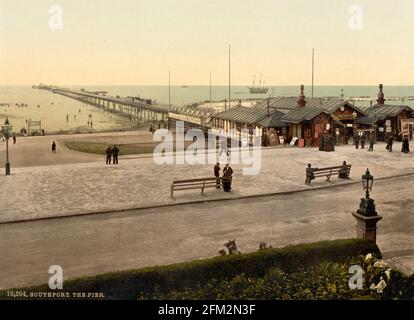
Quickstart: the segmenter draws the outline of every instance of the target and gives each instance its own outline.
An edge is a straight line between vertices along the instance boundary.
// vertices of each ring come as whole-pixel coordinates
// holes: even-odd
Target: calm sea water
[[[26,126],[26,120],[42,120],[42,126],[47,132],[68,131],[87,131],[88,127],[89,115],[92,115],[93,126],[94,130],[115,130],[129,128],[135,126],[126,117],[104,111],[98,108],[84,104],[72,99],[41,90],[33,89],[28,86],[13,87],[4,85],[0,90],[0,122],[3,123],[7,114],[16,132]],[[78,89],[82,88],[95,91],[107,91],[110,95],[129,96],[137,96],[155,100],[161,103],[168,103],[168,86],[72,86],[71,88]],[[357,97],[376,97],[378,90],[378,86],[315,86],[313,95],[317,97],[328,96],[339,97],[343,88],[344,98]],[[185,88],[180,86],[171,86],[171,104],[176,105],[182,105],[209,100],[210,86],[190,86]],[[298,86],[270,86],[267,95],[250,95],[246,86],[231,86],[232,99],[255,99],[266,98],[270,96],[298,96],[299,92]],[[391,97],[414,97],[414,86],[391,86],[383,88],[385,95]],[[228,86],[212,86],[212,100],[225,100],[228,96]],[[369,101],[361,101],[354,104],[363,107],[369,106]],[[414,106],[414,101],[406,98],[404,104]],[[311,89],[308,85],[305,89],[306,96],[310,96]],[[401,101],[387,101],[392,104],[401,104]],[[8,107],[1,104],[11,104]],[[28,107],[18,107],[22,104]]]

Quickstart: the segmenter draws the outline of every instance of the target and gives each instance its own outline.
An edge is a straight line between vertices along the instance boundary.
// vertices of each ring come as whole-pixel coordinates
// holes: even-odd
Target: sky
[[[171,70],[171,85],[208,85],[210,72],[213,85],[224,85],[228,83],[228,46],[231,45],[231,84],[247,85],[252,83],[254,74],[258,79],[260,73],[267,85],[286,85],[311,84],[312,49],[315,48],[315,85],[413,85],[414,67],[414,42],[411,38],[414,30],[414,1],[409,0],[156,0],[0,0],[0,85],[28,85],[42,83],[61,85],[168,85],[168,71]]]

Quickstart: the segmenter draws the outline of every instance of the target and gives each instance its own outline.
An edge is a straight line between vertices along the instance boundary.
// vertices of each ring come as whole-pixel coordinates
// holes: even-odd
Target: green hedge
[[[165,292],[190,288],[197,283],[207,282],[213,279],[219,280],[234,277],[242,273],[248,276],[264,277],[268,270],[276,267],[285,272],[289,273],[299,269],[314,266],[324,262],[345,262],[360,254],[372,253],[378,257],[382,257],[377,245],[362,240],[351,239],[347,240],[324,241],[315,243],[290,246],[282,248],[261,250],[253,253],[236,255],[220,256],[213,258],[159,267],[151,267],[142,269],[110,273],[96,276],[64,281],[64,292],[103,292],[107,299],[137,299],[139,293],[151,294],[156,286]],[[19,289],[30,291],[49,291],[48,285],[38,287]],[[0,293],[0,297],[5,295]]]

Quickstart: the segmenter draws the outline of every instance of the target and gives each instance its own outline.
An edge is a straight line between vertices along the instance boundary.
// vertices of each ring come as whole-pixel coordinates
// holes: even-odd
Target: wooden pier
[[[140,123],[147,122],[168,124],[168,115],[170,108],[168,105],[154,104],[151,100],[132,97],[127,98],[119,97],[109,96],[104,93],[90,92],[83,89],[81,90],[77,90],[52,86],[40,85],[36,88],[43,90],[47,90],[82,102],[91,105],[99,107],[110,112],[117,112],[128,116],[132,119],[134,119]]]

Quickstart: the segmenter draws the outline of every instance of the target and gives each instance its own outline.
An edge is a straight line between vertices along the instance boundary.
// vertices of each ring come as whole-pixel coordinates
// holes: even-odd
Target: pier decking
[[[168,115],[170,108],[170,106],[162,104],[154,104],[152,100],[147,100],[136,98],[129,98],[109,96],[103,93],[91,92],[84,90],[79,90],[64,88],[54,86],[38,85],[37,89],[45,90],[71,98],[82,102],[102,108],[107,111],[118,112],[128,115],[137,119],[151,121],[159,121],[168,122]]]

